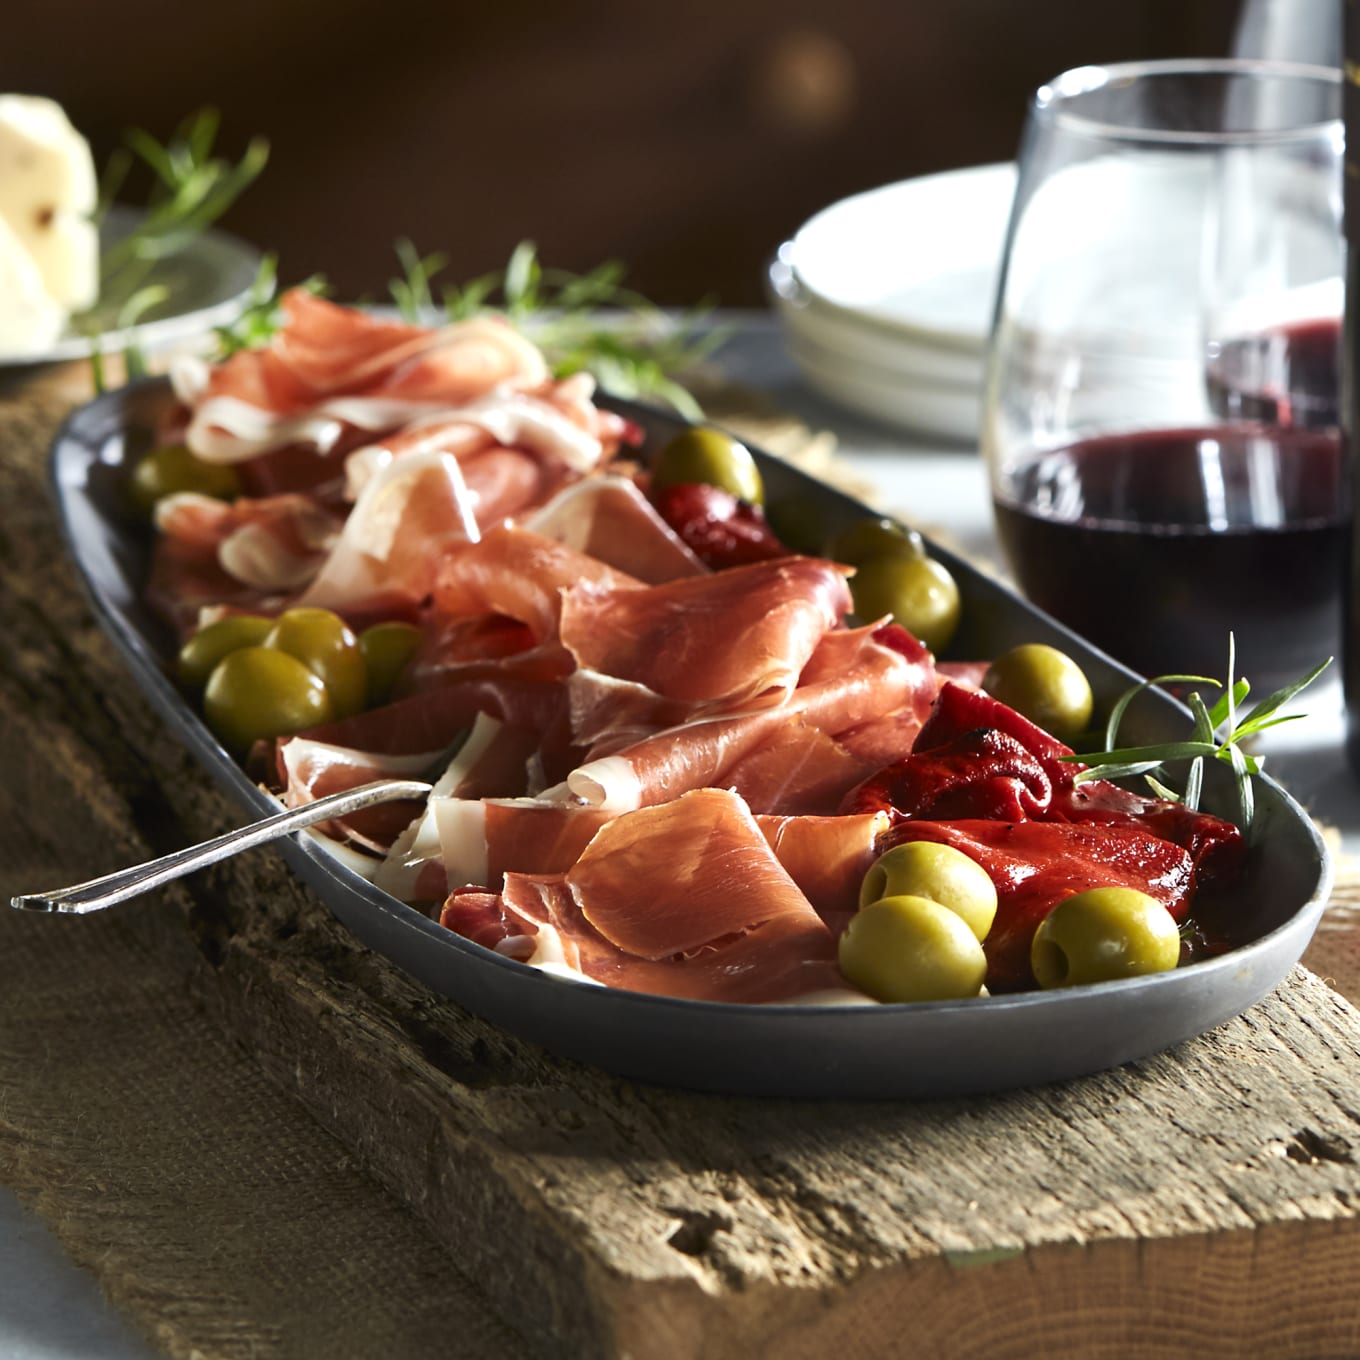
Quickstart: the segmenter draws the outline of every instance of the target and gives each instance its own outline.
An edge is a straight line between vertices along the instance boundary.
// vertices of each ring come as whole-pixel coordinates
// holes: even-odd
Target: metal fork
[[[384,802],[407,798],[422,798],[430,792],[431,784],[414,780],[378,780],[322,798],[296,809],[286,810],[214,838],[167,855],[72,886],[41,893],[12,896],[10,905],[17,909],[51,913],[85,914],[105,909],[153,889],[193,871],[324,820]]]

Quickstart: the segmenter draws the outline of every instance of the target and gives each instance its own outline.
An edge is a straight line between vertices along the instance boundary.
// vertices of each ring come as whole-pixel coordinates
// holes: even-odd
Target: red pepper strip
[[[1239,829],[1222,819],[1171,802],[1138,795],[1105,780],[1075,781],[1084,764],[1061,758],[1072,754],[1069,748],[988,694],[945,682],[909,756],[868,779],[848,796],[840,808],[843,813],[888,811],[897,821],[906,818],[987,818],[1006,821],[1021,819],[1138,827],[1188,850],[1199,875],[1225,881],[1240,869],[1246,848]]]
[[[721,489],[700,483],[688,483],[652,490],[651,496],[655,508],[668,525],[705,564],[716,570],[786,556],[791,552],[776,536],[759,508]]]

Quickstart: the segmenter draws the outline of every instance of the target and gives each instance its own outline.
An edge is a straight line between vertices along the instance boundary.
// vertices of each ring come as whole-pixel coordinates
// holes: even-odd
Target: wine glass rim
[[[1200,147],[1283,143],[1335,138],[1341,134],[1341,115],[1277,127],[1189,130],[1140,126],[1077,112],[1073,106],[1080,98],[1106,88],[1141,80],[1193,76],[1266,78],[1341,89],[1341,70],[1319,65],[1248,58],[1183,58],[1082,66],[1066,70],[1044,84],[1034,93],[1031,108],[1034,119],[1061,125],[1066,130],[1102,140]]]

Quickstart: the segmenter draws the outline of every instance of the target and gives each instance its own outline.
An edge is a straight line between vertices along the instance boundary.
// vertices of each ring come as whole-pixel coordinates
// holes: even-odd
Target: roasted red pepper
[[[789,550],[773,532],[759,507],[741,500],[724,490],[701,483],[686,483],[652,490],[652,503],[668,525],[704,563],[716,570],[789,555]]]
[[[1103,780],[1075,781],[1084,764],[1067,759],[1072,750],[987,694],[946,681],[910,755],[862,783],[842,804],[842,813],[887,811],[895,823],[878,848],[914,838],[955,844],[987,868],[999,892],[998,914],[985,946],[989,961],[989,985],[1004,991],[1031,984],[1027,955],[1032,934],[1049,909],[1071,893],[1098,886],[1131,886],[1155,895],[1181,920],[1196,886],[1209,879],[1225,883],[1240,869],[1246,850],[1240,831],[1230,823],[1173,802],[1143,797]]]

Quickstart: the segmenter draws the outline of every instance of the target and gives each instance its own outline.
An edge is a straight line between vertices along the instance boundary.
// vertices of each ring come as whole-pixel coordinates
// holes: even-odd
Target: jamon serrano
[[[301,290],[292,290],[281,300],[286,322],[268,347],[240,352],[209,371],[192,362],[177,366],[173,375],[178,395],[192,410],[185,439],[196,454],[209,461],[236,462],[291,444],[306,444],[325,454],[336,445],[347,427],[378,431],[392,429],[423,416],[472,401],[498,386],[533,388],[547,382],[549,374],[539,351],[506,323],[486,316],[438,330],[386,321],[330,303]]]
[[[700,788],[665,805],[611,820],[595,835],[567,874],[555,876],[507,875],[502,899],[508,916],[519,920],[524,933],[546,936],[566,963],[591,979],[616,987],[715,1001],[754,1003],[782,1001],[845,986],[836,966],[833,935],[776,858],[746,806],[733,793]],[[665,872],[657,873],[656,852],[666,846]]]

